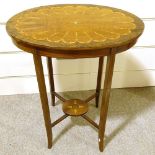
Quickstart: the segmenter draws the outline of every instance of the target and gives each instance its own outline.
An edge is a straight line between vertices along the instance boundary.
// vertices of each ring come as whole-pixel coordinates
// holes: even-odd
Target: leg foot
[[[103,152],[104,148],[104,140],[99,138],[98,140],[99,140],[98,144],[99,142],[99,148],[100,152]]]
[[[51,149],[52,147],[52,142],[50,141],[48,141],[48,149]]]

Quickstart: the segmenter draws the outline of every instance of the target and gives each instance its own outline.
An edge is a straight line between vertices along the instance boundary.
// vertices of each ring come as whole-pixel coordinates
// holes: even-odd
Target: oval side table
[[[69,116],[81,116],[93,125],[98,129],[98,142],[100,151],[103,151],[104,147],[104,137],[110,92],[115,59],[115,55],[128,49],[134,45],[144,29],[144,24],[139,18],[132,14],[122,10],[105,6],[91,5],[83,5],[78,4],[74,5],[69,4],[67,5],[56,5],[42,6],[24,11],[12,17],[7,23],[6,28],[15,45],[24,51],[28,52],[33,54],[34,61],[40,95],[48,142],[48,148],[52,148],[52,128],[57,124]],[[85,100],[76,99],[66,100],[57,93],[55,92],[53,75],[52,58],[90,58],[94,58],[99,57],[99,64],[97,82],[96,93]],[[50,112],[48,102],[45,82],[41,57],[43,56],[47,57],[47,61],[52,101],[55,106],[55,96],[64,102],[62,108],[64,115],[51,124]],[[100,117],[99,124],[96,123],[86,115],[89,106],[88,103],[91,99],[96,98],[96,107],[98,107],[99,97],[101,85],[101,80],[104,57],[107,56],[106,73],[105,72],[104,88],[100,110]]]

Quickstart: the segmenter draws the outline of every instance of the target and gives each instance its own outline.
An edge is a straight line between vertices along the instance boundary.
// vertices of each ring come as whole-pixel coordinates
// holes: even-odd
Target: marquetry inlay
[[[88,103],[85,102],[81,100],[77,99],[70,99],[72,100],[67,100],[67,101],[63,103],[63,108],[62,108],[64,112],[65,113],[72,116],[79,116],[85,114],[88,110]]]
[[[39,44],[44,46],[57,47],[77,47],[86,46],[90,47],[103,46],[116,42],[114,43],[125,41],[129,38],[133,36],[133,32],[138,33],[137,29],[137,24],[135,21],[136,17],[131,14],[121,10],[108,7],[91,5],[56,5],[54,6],[48,6],[40,7],[28,10],[25,11],[16,15],[10,19],[7,25],[7,28],[10,33],[11,30],[11,35],[16,38],[26,42],[38,45]]]

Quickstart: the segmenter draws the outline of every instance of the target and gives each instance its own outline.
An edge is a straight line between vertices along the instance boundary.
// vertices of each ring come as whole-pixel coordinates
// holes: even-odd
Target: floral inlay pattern
[[[81,44],[95,42],[104,42],[107,40],[114,40],[118,39],[122,36],[127,35],[136,28],[133,18],[127,15],[122,12],[116,11],[109,8],[103,7],[85,6],[79,5],[75,6],[67,5],[62,6],[58,6],[52,7],[52,6],[36,8],[17,15],[13,18],[16,20],[15,27],[16,31],[25,38],[38,41],[42,41],[50,43],[57,43],[70,44],[79,43]]]

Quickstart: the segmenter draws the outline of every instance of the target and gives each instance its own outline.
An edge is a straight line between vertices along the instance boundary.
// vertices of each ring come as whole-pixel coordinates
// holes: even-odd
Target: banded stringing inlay
[[[113,40],[120,38],[120,36],[124,35],[128,35],[132,30],[136,28],[136,26],[134,23],[134,19],[128,16],[121,12],[117,11],[113,11],[112,9],[108,8],[88,6],[79,6],[81,5],[73,6],[69,6],[59,6],[51,7],[53,6],[46,7],[42,7],[28,11],[24,13],[15,16],[16,20],[15,28],[19,34],[28,39],[32,39],[38,41],[44,40],[50,43],[56,43],[61,42],[66,44],[81,43],[99,42],[103,42],[108,39]]]

